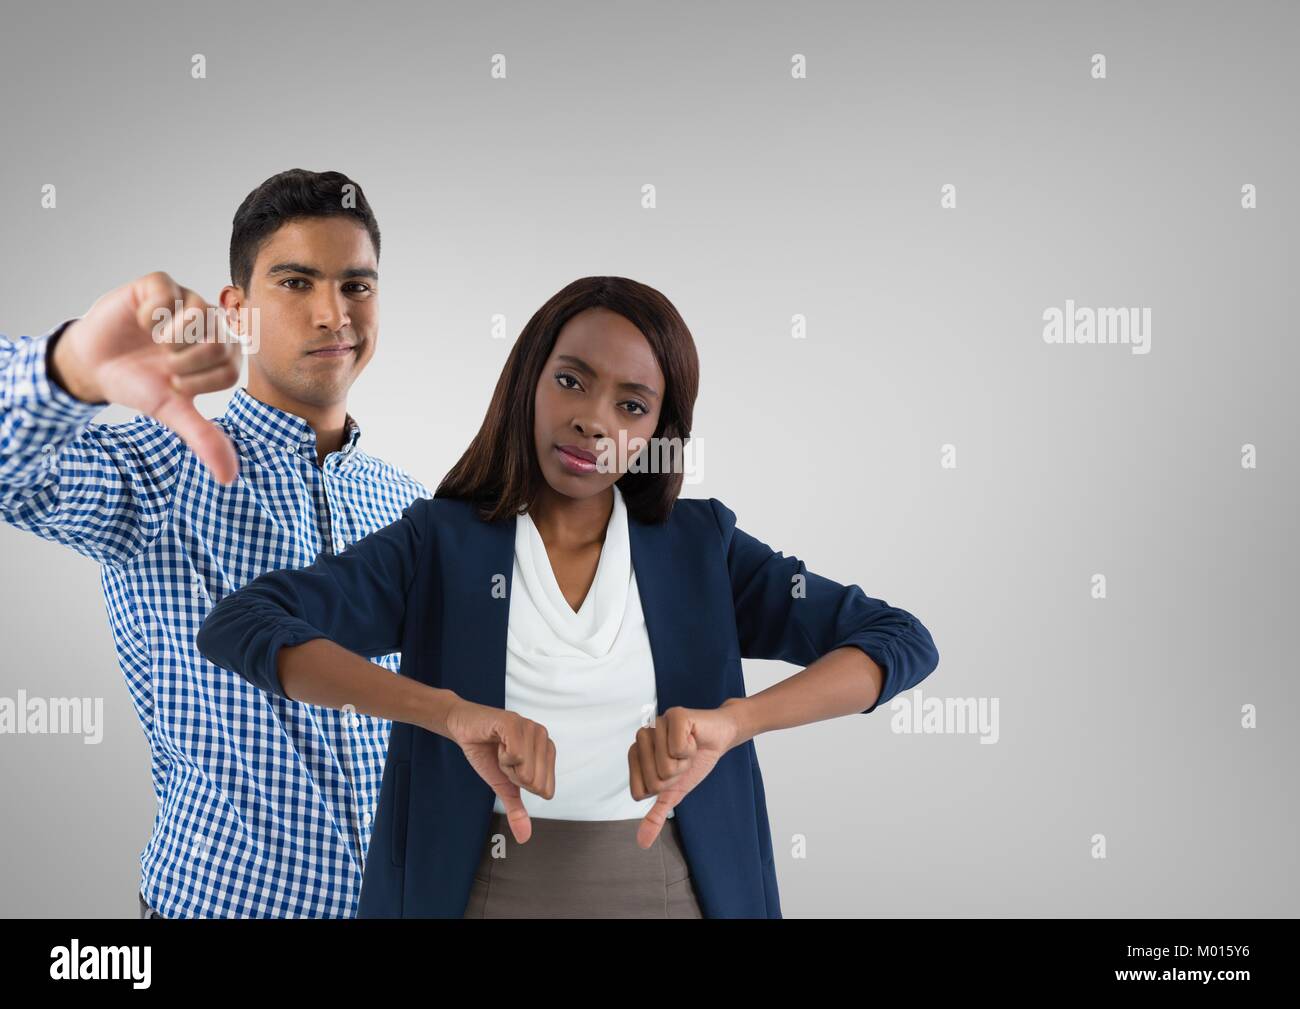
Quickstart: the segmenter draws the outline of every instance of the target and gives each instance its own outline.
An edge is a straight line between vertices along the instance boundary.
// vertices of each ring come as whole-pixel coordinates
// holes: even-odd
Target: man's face
[[[625,472],[639,442],[648,443],[657,427],[666,382],[649,343],[637,327],[623,316],[603,308],[591,308],[572,316],[561,329],[551,354],[543,368],[535,394],[534,442],[541,470],[552,491],[576,500],[604,492]],[[597,466],[580,458],[584,453],[601,458],[603,440],[628,447],[628,455],[608,453],[605,458],[614,464],[615,472],[600,472]]]
[[[328,407],[345,400],[348,390],[374,354],[378,336],[378,301],[377,262],[373,244],[364,226],[344,216],[293,220],[283,225],[264,241],[257,254],[247,291],[229,287],[223,292],[222,305],[244,312],[256,310],[259,325],[257,349],[249,356],[250,378],[256,375],[282,397],[313,406]]]

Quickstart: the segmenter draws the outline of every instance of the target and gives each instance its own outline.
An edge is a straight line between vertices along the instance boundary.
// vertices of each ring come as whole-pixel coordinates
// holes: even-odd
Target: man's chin
[[[286,395],[303,404],[319,408],[329,408],[346,401],[354,376],[349,375],[346,380],[324,383],[317,381],[299,380],[281,388]]]

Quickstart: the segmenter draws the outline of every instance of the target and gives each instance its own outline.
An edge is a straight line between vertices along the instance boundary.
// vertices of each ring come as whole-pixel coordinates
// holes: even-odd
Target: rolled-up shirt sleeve
[[[261,689],[287,698],[277,674],[280,649],[324,637],[368,659],[400,651],[410,590],[419,561],[426,499],[418,499],[407,507],[399,519],[352,544],[340,554],[323,554],[308,567],[264,573],[217,603],[206,618],[195,639],[199,651],[213,664],[231,670]]]
[[[732,587],[738,635],[743,658],[777,659],[806,666],[831,651],[844,646],[856,646],[876,662],[883,672],[882,688],[875,702],[861,713],[869,713],[901,692],[915,687],[938,666],[939,655],[930,632],[912,613],[866,595],[857,584],[844,585],[808,570],[803,560],[778,552],[737,527],[735,514],[717,499],[710,499],[723,541]]]

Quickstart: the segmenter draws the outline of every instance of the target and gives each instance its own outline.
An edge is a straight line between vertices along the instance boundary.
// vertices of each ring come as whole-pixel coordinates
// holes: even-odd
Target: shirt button
[[[370,826],[372,819],[372,814],[368,811],[363,814],[362,821],[364,826]]]

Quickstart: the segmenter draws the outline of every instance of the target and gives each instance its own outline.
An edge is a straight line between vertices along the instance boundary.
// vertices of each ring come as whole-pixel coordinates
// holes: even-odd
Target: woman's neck
[[[564,549],[577,549],[603,542],[614,505],[614,490],[612,486],[605,491],[587,498],[575,499],[556,493],[549,485],[545,485],[530,515],[546,546]]]

